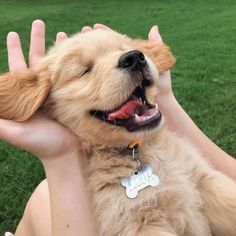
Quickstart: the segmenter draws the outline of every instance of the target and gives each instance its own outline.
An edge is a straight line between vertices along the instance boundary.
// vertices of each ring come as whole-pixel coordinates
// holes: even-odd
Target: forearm
[[[160,106],[160,108],[165,117],[167,121],[168,128],[176,133],[180,136],[184,137],[190,140],[201,153],[214,167],[216,169],[224,173],[236,181],[236,160],[229,155],[221,149],[208,138],[196,125],[176,100],[174,96],[165,99],[165,105]]]
[[[81,164],[79,160],[77,152],[76,152],[63,156],[63,158],[51,159],[43,163],[45,169],[48,182],[50,197],[51,208],[52,228],[52,236],[77,236],[81,235],[92,236],[96,235],[96,224],[92,216],[91,208],[91,204],[87,192],[85,181],[83,177]]]

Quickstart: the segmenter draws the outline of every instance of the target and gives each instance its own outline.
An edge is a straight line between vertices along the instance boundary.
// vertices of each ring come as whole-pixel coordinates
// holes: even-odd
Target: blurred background
[[[236,0],[198,0],[194,1],[188,0],[134,0],[130,1],[126,0],[111,1],[107,0],[76,0],[8,0],[4,1],[0,0],[0,72],[7,72],[6,36],[9,31],[15,31],[20,34],[25,55],[27,58],[29,45],[31,22],[36,19],[43,19],[46,24],[46,43],[49,48],[54,42],[56,33],[63,30],[70,35],[79,31],[85,25],[92,25],[97,22],[106,24],[115,30],[136,38],[146,38],[151,25],[158,24],[161,34],[177,59],[177,63],[172,72],[173,90],[178,100],[197,125],[216,143],[231,155],[236,156],[236,56]],[[45,176],[40,162],[30,154],[0,141],[0,236],[5,230],[14,231],[21,217],[27,200],[34,189]]]

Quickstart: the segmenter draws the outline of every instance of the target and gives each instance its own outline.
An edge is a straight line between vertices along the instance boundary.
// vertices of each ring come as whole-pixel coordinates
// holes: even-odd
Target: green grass
[[[39,18],[44,20],[47,25],[47,46],[51,45],[54,40],[56,32],[65,31],[70,34],[79,31],[83,25],[91,25],[96,22],[106,23],[114,29],[131,36],[145,38],[151,25],[158,24],[165,40],[171,47],[177,59],[177,63],[173,71],[173,85],[174,91],[180,103],[202,130],[215,142],[232,155],[236,157],[236,124],[235,120],[236,114],[236,53],[236,4],[235,0],[216,1],[166,0],[151,0],[141,1],[137,0],[129,1],[125,0],[113,1],[89,1],[83,0],[77,1],[67,0],[53,1],[8,0],[0,2],[0,61],[1,71],[7,71],[7,58],[5,46],[5,39],[8,31],[17,31],[21,34],[25,55],[27,55],[30,30],[32,20]],[[21,216],[27,200],[34,188],[44,177],[42,166],[36,159],[27,153],[2,142],[0,146],[0,236],[4,230],[14,230]]]

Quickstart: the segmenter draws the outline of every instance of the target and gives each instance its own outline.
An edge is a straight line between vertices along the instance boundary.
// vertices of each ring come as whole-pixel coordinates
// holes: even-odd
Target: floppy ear
[[[0,76],[0,118],[4,119],[8,119],[18,121],[24,121],[31,117],[43,103],[48,94],[51,85],[50,80],[48,76],[46,76],[46,71],[39,74],[31,70],[27,70],[23,72],[11,72],[1,75]]]
[[[134,40],[135,43],[137,47],[153,61],[158,69],[159,72],[164,72],[170,69],[175,63],[175,59],[170,51],[168,46],[166,44],[162,43],[158,43],[149,41],[141,40]]]

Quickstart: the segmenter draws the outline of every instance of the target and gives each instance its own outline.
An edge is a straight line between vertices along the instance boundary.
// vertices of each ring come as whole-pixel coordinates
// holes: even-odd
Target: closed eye
[[[92,71],[92,67],[88,67],[86,68],[82,71],[81,72],[79,75],[79,77],[80,77],[86,74],[87,73],[91,72]]]

